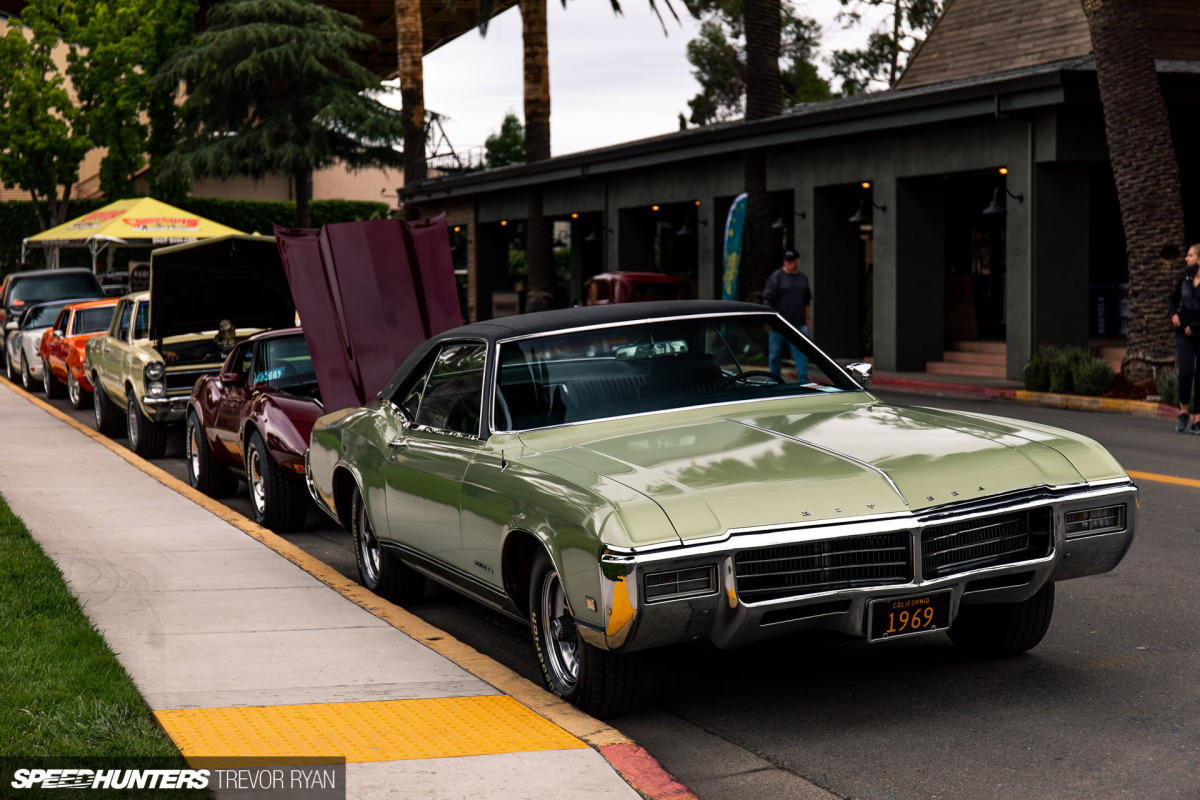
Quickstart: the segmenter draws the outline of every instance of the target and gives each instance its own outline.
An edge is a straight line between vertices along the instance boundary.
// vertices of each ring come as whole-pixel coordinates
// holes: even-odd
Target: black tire
[[[78,410],[87,408],[93,400],[93,394],[85,390],[76,378],[74,370],[68,367],[67,388],[67,396],[73,407]]]
[[[127,400],[126,417],[126,428],[129,448],[138,455],[146,459],[155,459],[160,457],[164,454],[166,446],[166,430],[164,424],[152,422],[142,413],[135,397],[131,395]]]
[[[65,393],[65,387],[63,383],[57,379],[45,358],[42,359],[43,379],[42,383],[44,393],[48,399],[54,399],[61,398]]]
[[[185,437],[185,455],[189,484],[195,489],[210,497],[219,498],[228,496],[236,490],[238,479],[217,462],[205,435],[203,427],[193,410],[188,415]]]
[[[94,411],[95,427],[98,432],[110,438],[117,438],[125,433],[124,421],[119,418],[120,410],[108,397],[105,391],[100,385],[97,374],[92,374],[92,382],[94,389]]]
[[[22,349],[20,361],[21,383],[22,387],[28,392],[32,393],[36,391],[36,382],[32,375],[24,349]]]
[[[1033,597],[1019,603],[962,606],[948,634],[953,643],[967,654],[976,658],[998,658],[1014,656],[1028,651],[1040,643],[1050,626],[1054,604],[1054,583],[1042,587]]]
[[[308,492],[300,476],[288,474],[277,464],[259,433],[255,431],[251,435],[245,451],[247,484],[250,491],[251,506],[255,522],[278,533],[293,531],[303,526],[308,508]]]
[[[540,550],[534,560],[529,591],[530,621],[534,644],[545,685],[553,693],[593,716],[609,718],[628,713],[640,703],[646,692],[647,678],[644,660],[641,653],[615,653],[591,646],[580,637],[566,601],[560,578],[549,555]]]
[[[351,525],[357,565],[361,584],[374,593],[394,603],[403,605],[418,601],[425,595],[426,578],[406,565],[391,552],[383,548],[374,534],[374,527],[369,517],[361,494],[357,489],[352,504]]]

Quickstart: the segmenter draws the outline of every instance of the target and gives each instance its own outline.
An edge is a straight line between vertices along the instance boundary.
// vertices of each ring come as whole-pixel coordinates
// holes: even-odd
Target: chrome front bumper
[[[867,637],[867,611],[871,601],[949,590],[951,620],[963,604],[1020,602],[1033,596],[1046,583],[1110,571],[1122,560],[1133,539],[1138,509],[1137,488],[1130,482],[1029,495],[1014,500],[880,518],[761,531],[738,532],[718,541],[641,553],[606,549],[600,568],[606,627],[602,630],[577,620],[581,635],[592,645],[606,649],[630,651],[700,640],[724,649],[799,631],[833,631],[854,637]],[[894,537],[906,538],[910,560],[906,580],[873,586],[869,580],[855,580],[852,586],[807,592],[801,587],[787,596],[748,602],[739,593],[737,555],[746,551],[884,535]],[[1048,548],[1037,557],[959,569],[926,569],[922,533],[929,528],[966,523],[1026,511],[1049,515]],[[646,601],[646,575],[706,567],[715,569],[715,583],[705,594]],[[1067,537],[1065,515],[1072,511],[1124,505],[1124,526],[1119,530]]]
[[[183,395],[160,397],[142,397],[141,403],[149,419],[157,423],[170,423],[182,421],[186,415],[190,399],[190,395]]]

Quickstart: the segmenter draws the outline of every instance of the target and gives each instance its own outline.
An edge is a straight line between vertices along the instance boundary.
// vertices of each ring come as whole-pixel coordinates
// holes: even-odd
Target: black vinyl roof
[[[762,312],[775,313],[769,307],[750,303],[716,300],[672,300],[599,305],[529,313],[465,325],[437,335],[437,339],[464,337],[484,338],[490,342],[509,338],[547,333],[567,329],[651,320],[655,318],[730,313]]]

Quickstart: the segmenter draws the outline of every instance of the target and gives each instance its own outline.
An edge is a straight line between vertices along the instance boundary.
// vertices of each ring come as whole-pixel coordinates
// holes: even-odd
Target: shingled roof
[[[944,11],[894,88],[901,90],[999,73],[1086,56],[1091,52],[1091,40],[1080,0],[948,0]],[[1200,58],[1200,5],[1194,0],[1139,0],[1152,46],[1158,59],[1194,60]]]

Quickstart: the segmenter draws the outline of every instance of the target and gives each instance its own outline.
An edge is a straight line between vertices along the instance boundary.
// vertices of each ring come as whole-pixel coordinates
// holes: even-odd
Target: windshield
[[[103,297],[103,292],[94,276],[87,273],[71,273],[62,275],[28,277],[16,282],[12,288],[10,302],[21,301],[26,304],[63,298],[84,298]]]
[[[524,430],[614,416],[742,400],[858,391],[860,387],[843,374],[827,356],[772,314],[752,315],[640,323],[518,340],[501,346],[494,419],[497,431]],[[782,365],[776,373],[769,370],[771,333],[779,337]]]
[[[269,339],[260,343],[253,369],[253,383],[286,391],[293,394],[307,394],[315,396],[317,382],[309,349],[302,335],[283,338]]]
[[[38,306],[30,309],[25,315],[21,326],[23,330],[37,328],[46,328],[52,326],[66,303]]]

